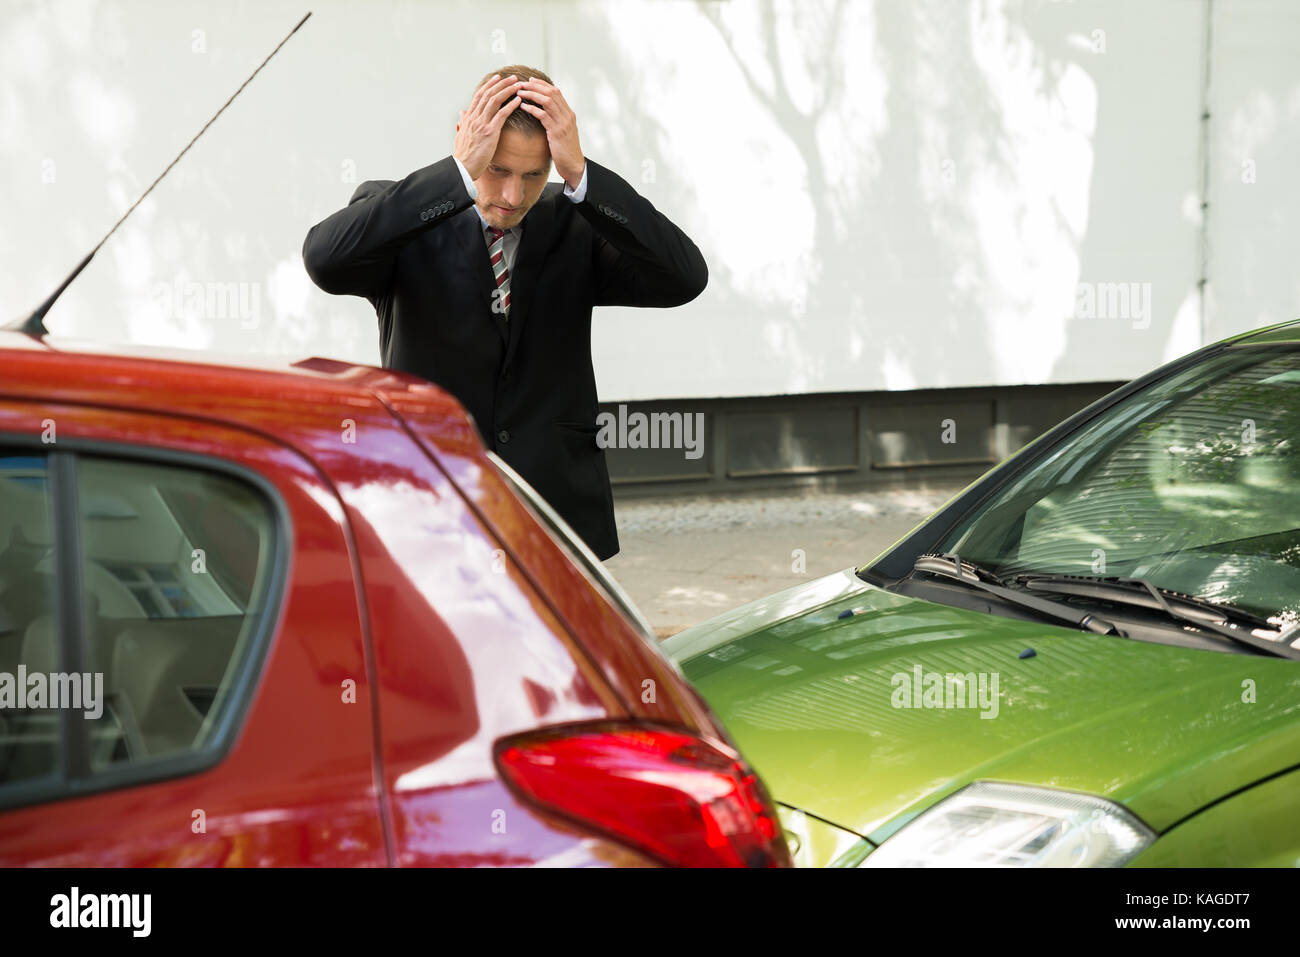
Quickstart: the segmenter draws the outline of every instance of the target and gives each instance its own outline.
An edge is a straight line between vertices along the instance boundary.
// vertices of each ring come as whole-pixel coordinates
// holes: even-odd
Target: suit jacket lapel
[[[531,306],[541,269],[556,239],[555,220],[555,203],[571,201],[561,195],[562,186],[552,184],[522,221],[523,233],[516,257],[515,268],[511,273],[511,306],[509,320],[509,337],[505,364],[509,364],[512,360]]]
[[[493,311],[490,304],[495,301],[491,296],[496,285],[489,258],[481,220],[474,208],[469,208],[451,220],[451,225],[455,230],[465,258],[470,267],[471,280],[487,297],[489,318],[501,338],[504,347],[509,341],[508,325],[504,315]],[[515,311],[514,288],[512,281],[512,318]]]

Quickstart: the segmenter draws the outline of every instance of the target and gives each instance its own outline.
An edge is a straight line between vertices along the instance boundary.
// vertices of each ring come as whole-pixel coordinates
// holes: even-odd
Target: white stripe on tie
[[[509,273],[504,260],[504,230],[494,227],[488,226],[487,230],[492,239],[489,249],[490,260],[497,287],[499,291],[498,300],[502,305],[498,306],[494,303],[494,311],[501,311],[507,322],[510,304],[510,280]]]

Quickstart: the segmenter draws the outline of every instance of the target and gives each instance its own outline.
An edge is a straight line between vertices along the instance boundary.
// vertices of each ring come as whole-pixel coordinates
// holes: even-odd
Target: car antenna
[[[309,11],[280,42],[244,82],[217,111],[214,115],[112,227],[49,297],[30,315],[6,325],[5,329],[23,332],[35,337],[47,335],[48,331],[44,324],[45,315],[68,286],[73,282],[122,223],[149,194],[230,104],[308,19],[313,14]]]

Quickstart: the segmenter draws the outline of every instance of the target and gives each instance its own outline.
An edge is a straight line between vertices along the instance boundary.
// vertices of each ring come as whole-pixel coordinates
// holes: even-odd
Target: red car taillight
[[[496,758],[505,780],[528,801],[647,853],[670,865],[716,867],[789,867],[790,859],[773,806],[754,772],[730,749],[686,732],[650,727],[605,724],[553,729],[511,737],[497,742]]]

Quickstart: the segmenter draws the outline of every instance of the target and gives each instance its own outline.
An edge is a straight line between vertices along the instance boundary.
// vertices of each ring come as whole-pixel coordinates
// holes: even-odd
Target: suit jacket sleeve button
[[[503,429],[497,432],[497,440],[502,444],[508,443],[510,439],[510,434],[508,430]]]

